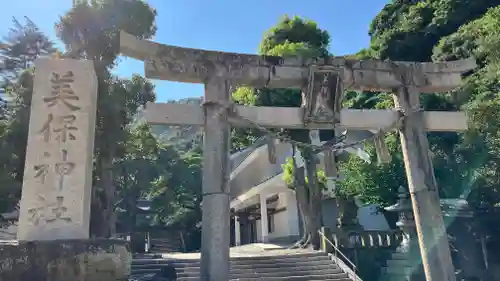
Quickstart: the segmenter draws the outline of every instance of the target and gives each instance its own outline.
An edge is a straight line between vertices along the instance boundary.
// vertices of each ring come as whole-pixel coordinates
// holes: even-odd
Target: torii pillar
[[[205,84],[205,104],[203,109],[192,105],[166,104],[149,104],[145,114],[149,123],[158,124],[204,126],[203,198],[201,276],[204,281],[229,281],[229,268],[230,218],[228,176],[229,172],[229,109],[231,87],[243,85],[258,88],[304,88],[312,75],[318,75],[318,81],[322,81],[324,75],[337,75],[345,88],[356,90],[392,91],[396,89],[401,92],[398,96],[398,103],[410,113],[416,103],[405,101],[418,99],[418,93],[429,93],[449,91],[461,83],[461,74],[475,67],[475,61],[469,60],[441,63],[424,63],[361,61],[350,60],[340,57],[308,60],[200,50],[165,45],[138,39],[131,35],[122,32],[120,36],[120,47],[122,54],[145,61],[145,77],[173,81]],[[437,189],[428,152],[428,144],[424,131],[462,131],[468,128],[464,112],[431,112],[409,114],[405,117],[401,131],[403,150],[414,211],[419,232],[419,242],[428,281],[455,281],[446,235],[442,235],[444,226],[437,199]],[[321,115],[305,121],[305,108],[295,108],[232,106],[230,114],[241,117],[230,121],[233,126],[250,127],[256,124],[264,128],[315,129],[334,129],[334,121],[346,129],[369,130],[385,128],[399,120],[400,110],[361,110],[341,109],[339,116]],[[434,235],[441,235],[442,239],[435,239]],[[401,68],[406,71],[401,78]],[[315,89],[313,95],[321,95]]]

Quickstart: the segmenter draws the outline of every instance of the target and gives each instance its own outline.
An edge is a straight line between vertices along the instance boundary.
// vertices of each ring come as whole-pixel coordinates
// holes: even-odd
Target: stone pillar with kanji
[[[36,59],[34,82],[31,104],[30,118],[18,229],[18,239],[15,243],[0,241],[0,264],[5,265],[0,272],[0,280],[45,280],[58,281],[79,280],[84,281],[103,280],[126,280],[130,274],[130,266],[132,258],[128,241],[104,238],[89,239],[89,231],[93,160],[93,149],[97,108],[97,80],[93,61],[55,58],[47,58]]]
[[[35,79],[32,99],[28,138],[19,221],[18,240],[29,240],[84,239],[89,237],[90,206],[92,178],[92,167],[97,96],[97,80],[92,61],[58,60],[43,58],[36,61]]]

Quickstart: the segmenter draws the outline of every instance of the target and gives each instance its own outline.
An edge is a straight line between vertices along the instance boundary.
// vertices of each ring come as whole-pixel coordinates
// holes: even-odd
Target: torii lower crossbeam
[[[305,125],[303,120],[304,108],[295,107],[270,107],[244,106],[234,105],[235,114],[242,118],[238,120],[231,120],[232,126],[239,127],[251,127],[250,123],[240,120],[245,119],[266,128],[309,129],[333,129],[333,123],[317,123],[311,122]],[[144,112],[144,116],[149,124],[180,126],[184,125],[203,126],[205,122],[203,109],[199,105],[185,104],[153,103],[148,103]],[[343,128],[355,130],[376,130],[390,127],[399,117],[399,111],[390,109],[386,110],[367,110],[343,109],[341,112],[341,122],[340,124]],[[425,130],[430,131],[442,131],[455,132],[467,130],[467,118],[465,112],[424,111]]]
[[[449,92],[460,84],[462,74],[476,67],[475,60],[471,59],[452,62],[431,63],[351,60],[341,57],[329,57],[320,59],[288,58],[222,52],[176,47],[138,39],[128,33],[120,32],[120,50],[124,55],[145,61],[146,77],[156,79],[205,84],[205,113],[199,108],[177,105],[173,107],[152,105],[146,112],[146,118],[153,123],[177,125],[203,125],[205,133],[204,144],[205,155],[203,177],[203,232],[201,274],[202,280],[213,281],[229,281],[229,197],[227,182],[229,155],[229,112],[220,108],[229,104],[230,88],[244,85],[256,88],[287,88],[306,89],[310,77],[316,77],[312,69],[335,73],[342,83],[340,89],[383,91],[387,92],[411,90],[412,99],[418,100],[419,93]],[[438,112],[411,112],[418,109],[418,102],[405,102],[405,95],[398,94],[397,102],[405,112],[405,120],[400,129],[406,168],[416,219],[423,264],[428,281],[454,281],[455,278],[446,236],[439,240],[434,239],[435,233],[443,233],[444,225],[439,210],[437,190],[430,160],[427,156],[428,146],[424,131],[461,131],[466,129],[466,119],[464,113]],[[296,108],[257,108],[235,107],[234,111],[243,118],[263,127],[322,129],[329,129],[332,122],[314,123],[318,116],[306,114],[308,123],[304,125],[304,110]],[[400,119],[398,111],[355,111],[345,110],[340,113],[340,125],[353,129],[385,129]],[[246,126],[248,122],[230,121],[236,126]],[[312,87],[312,95],[318,97],[317,87]],[[416,146],[420,153],[410,153]],[[437,244],[436,251],[427,252]],[[426,205],[421,202],[432,202]]]

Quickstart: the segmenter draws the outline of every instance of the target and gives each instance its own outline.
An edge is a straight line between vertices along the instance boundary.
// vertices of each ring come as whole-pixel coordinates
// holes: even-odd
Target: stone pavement
[[[290,252],[285,245],[272,244],[268,243],[254,243],[240,246],[230,247],[230,257],[247,257],[266,256],[277,255],[290,254]],[[200,253],[161,253],[162,258],[171,259],[200,259]],[[310,250],[297,250],[293,251],[298,253],[305,252],[310,252]]]

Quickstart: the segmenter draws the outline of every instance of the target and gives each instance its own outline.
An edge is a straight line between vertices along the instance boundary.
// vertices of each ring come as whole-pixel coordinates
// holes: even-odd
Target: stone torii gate
[[[230,217],[228,176],[229,178],[229,156],[230,122],[233,126],[248,127],[254,125],[264,128],[321,129],[333,129],[337,124],[344,128],[358,130],[380,130],[394,127],[400,131],[406,169],[413,205],[423,263],[428,281],[455,281],[445,228],[439,207],[439,199],[425,131],[462,131],[467,129],[467,121],[464,112],[421,112],[418,93],[446,92],[461,84],[461,74],[475,68],[475,62],[470,60],[442,63],[416,63],[402,62],[356,61],[338,57],[309,60],[221,52],[175,47],[138,39],[122,31],[120,38],[121,54],[144,61],[146,78],[205,84],[205,102],[203,108],[195,105],[163,104],[148,104],[145,113],[146,120],[153,124],[184,125],[204,126],[203,201],[201,268],[202,280],[224,281],[229,279],[229,227]],[[307,108],[260,107],[230,105],[231,89],[243,85],[254,87],[309,89]],[[398,109],[390,110],[362,110],[340,109],[343,89],[395,92],[395,99]],[[324,92],[325,83],[328,89]]]

